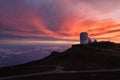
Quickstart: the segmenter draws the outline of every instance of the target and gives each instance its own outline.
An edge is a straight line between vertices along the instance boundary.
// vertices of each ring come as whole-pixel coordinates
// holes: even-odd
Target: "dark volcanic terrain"
[[[72,47],[67,50],[63,52],[52,52],[51,55],[43,59],[38,61],[34,61],[26,64],[18,65],[10,67],[1,68],[0,71],[1,72],[0,74],[1,80],[4,79],[14,80],[18,79],[29,80],[37,79],[38,80],[42,79],[45,80],[67,80],[65,79],[74,80],[107,80],[105,79],[112,80],[118,80],[120,79],[119,74],[120,76],[120,44],[115,43],[111,42],[97,42],[95,43],[87,44],[83,45],[77,44],[79,45],[72,45]],[[14,76],[10,78],[6,78],[6,76]],[[27,76],[18,76],[20,75],[25,75]],[[33,74],[35,75],[28,75],[29,74]],[[42,74],[36,74],[37,73],[41,73]],[[49,72],[47,73],[43,73],[44,72]],[[15,75],[18,75],[16,78]]]
[[[65,69],[71,68],[70,71],[72,68],[73,66],[73,70],[81,70],[86,69],[84,70],[89,69],[108,68],[112,68],[116,67],[115,68],[120,66],[120,44],[116,44],[111,42],[98,42],[96,43],[89,44],[83,45],[74,45],[69,49],[65,51],[60,53],[58,52],[54,52],[49,56],[39,61],[35,61],[27,64],[22,65],[24,66],[28,66],[49,65],[55,65],[64,66]]]

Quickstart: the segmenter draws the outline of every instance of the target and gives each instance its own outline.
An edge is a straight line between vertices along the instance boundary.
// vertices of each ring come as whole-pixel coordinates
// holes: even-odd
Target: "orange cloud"
[[[111,18],[105,17],[100,18],[100,17],[103,13],[104,16],[104,12],[102,11],[97,11],[97,9],[95,7],[91,6],[91,3],[84,2],[84,3],[82,6],[77,3],[73,3],[66,1],[64,3],[62,7],[61,5],[63,2],[62,0],[58,0],[60,1],[56,1],[52,4],[55,6],[53,6],[50,3],[49,6],[46,5],[45,10],[40,8],[41,11],[37,11],[33,8],[31,7],[32,5],[25,4],[19,5],[15,5],[19,8],[14,10],[13,11],[1,9],[0,16],[0,33],[3,34],[9,34],[18,36],[43,37],[48,37],[60,39],[79,40],[79,34],[84,31],[88,32],[90,37],[94,39],[95,38],[101,40],[110,40],[119,42],[120,38],[117,36],[120,35],[120,22]],[[97,3],[100,10],[101,9],[100,4],[95,1],[96,5]],[[111,12],[112,9],[110,8],[108,12]],[[39,9],[39,5],[35,6]],[[48,23],[51,23],[51,25],[48,25]],[[111,1],[110,3],[109,7],[111,5]],[[57,29],[52,29],[55,28],[58,27]],[[81,1],[85,1],[83,0],[78,0]],[[45,4],[48,2],[43,3]],[[53,7],[49,8],[51,6]],[[108,8],[104,9],[107,10],[107,9]],[[40,2],[42,2],[41,0]],[[54,25],[55,23],[55,27]],[[105,7],[105,4],[104,5]],[[118,10],[118,7],[117,8]]]
[[[111,19],[105,20],[92,20],[82,21],[76,18],[67,17],[69,18],[65,19],[64,20],[61,28],[61,32],[59,33],[66,34],[66,38],[73,39],[77,39],[78,41],[79,37],[79,33],[84,31],[88,32],[90,37],[94,39],[95,38],[101,40],[108,40],[115,41],[114,37],[115,38],[119,36],[115,36],[119,34],[120,34],[120,22],[115,21]]]

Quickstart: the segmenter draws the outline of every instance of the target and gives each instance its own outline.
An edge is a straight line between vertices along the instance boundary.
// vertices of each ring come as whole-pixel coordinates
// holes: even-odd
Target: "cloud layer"
[[[75,40],[79,40],[79,36],[78,38],[80,32],[86,31],[88,32],[90,37],[99,39],[100,40],[109,40],[119,42],[120,38],[117,36],[120,35],[120,14],[119,16],[120,10],[120,1],[116,0],[98,0],[100,1],[92,0],[18,0],[0,0],[0,35],[4,36],[4,38],[10,39],[9,35],[10,35],[12,39],[12,36],[17,36],[16,38],[26,37],[28,38],[29,37],[35,39],[37,38],[42,39],[47,40],[51,39],[52,40],[59,39],[57,40],[62,39]]]

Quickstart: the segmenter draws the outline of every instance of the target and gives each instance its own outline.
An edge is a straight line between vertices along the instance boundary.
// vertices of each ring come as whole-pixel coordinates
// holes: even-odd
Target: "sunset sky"
[[[24,42],[28,42],[41,41],[45,43],[52,43],[52,41],[55,43],[54,41],[57,41],[57,43],[71,42],[71,44],[73,40],[73,43],[78,40],[79,40],[79,36],[80,32],[84,32],[85,31],[89,33],[89,35],[92,39],[103,40],[108,40],[116,42],[120,42],[120,0],[0,0],[0,43],[5,43]]]

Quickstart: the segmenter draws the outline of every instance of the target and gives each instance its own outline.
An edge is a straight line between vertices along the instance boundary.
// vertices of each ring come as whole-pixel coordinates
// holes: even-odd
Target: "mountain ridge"
[[[111,80],[110,76],[115,77],[119,75],[120,73],[120,52],[120,44],[111,42],[94,42],[96,43],[84,44],[85,45],[80,44],[72,45],[72,47],[62,52],[52,52],[51,55],[48,56],[41,60],[31,62],[24,64],[17,65],[15,66],[0,68],[1,74],[0,72],[0,77],[2,77],[6,78],[6,76],[16,76],[23,75],[21,76],[27,75],[25,76],[27,77],[19,77],[14,79],[16,80],[16,79],[21,80],[21,78],[24,79],[31,80],[36,79],[38,80],[42,78],[42,79],[53,80],[66,80],[66,75],[69,80],[83,79],[86,80],[90,79],[93,80],[93,75],[91,71],[94,71],[95,79],[103,78],[102,80],[107,80],[105,79]],[[50,73],[48,72],[51,71],[51,74],[37,75],[34,75],[34,74],[45,72],[46,72]],[[60,74],[52,73],[52,71],[59,72],[63,72],[62,74]],[[34,76],[26,76],[32,73]],[[68,71],[68,73],[64,73],[65,72],[63,71]],[[104,78],[105,76],[107,77],[105,78]],[[12,80],[14,80],[13,79],[9,79]],[[98,72],[101,71],[103,72]],[[89,77],[86,77],[87,76]],[[113,80],[113,77],[112,79]]]
[[[97,43],[93,43],[84,45],[79,44],[75,45],[72,45],[72,47],[63,52],[52,52],[51,55],[41,60],[37,61],[35,61],[25,64],[26,66],[37,65],[52,65],[67,66],[67,67],[74,66],[80,66],[84,64],[84,65],[88,65],[87,67],[89,67],[89,65],[87,64],[90,64],[98,66],[101,65],[102,67],[102,68],[106,66],[107,67],[111,66],[112,67],[116,67],[117,65],[117,68],[120,64],[119,65],[120,57],[120,44],[115,43],[111,42],[95,42]],[[93,47],[96,46],[99,45],[98,47]],[[102,46],[103,46],[102,48],[98,48]],[[96,65],[97,63],[99,65]],[[109,47],[106,47],[107,46]]]

